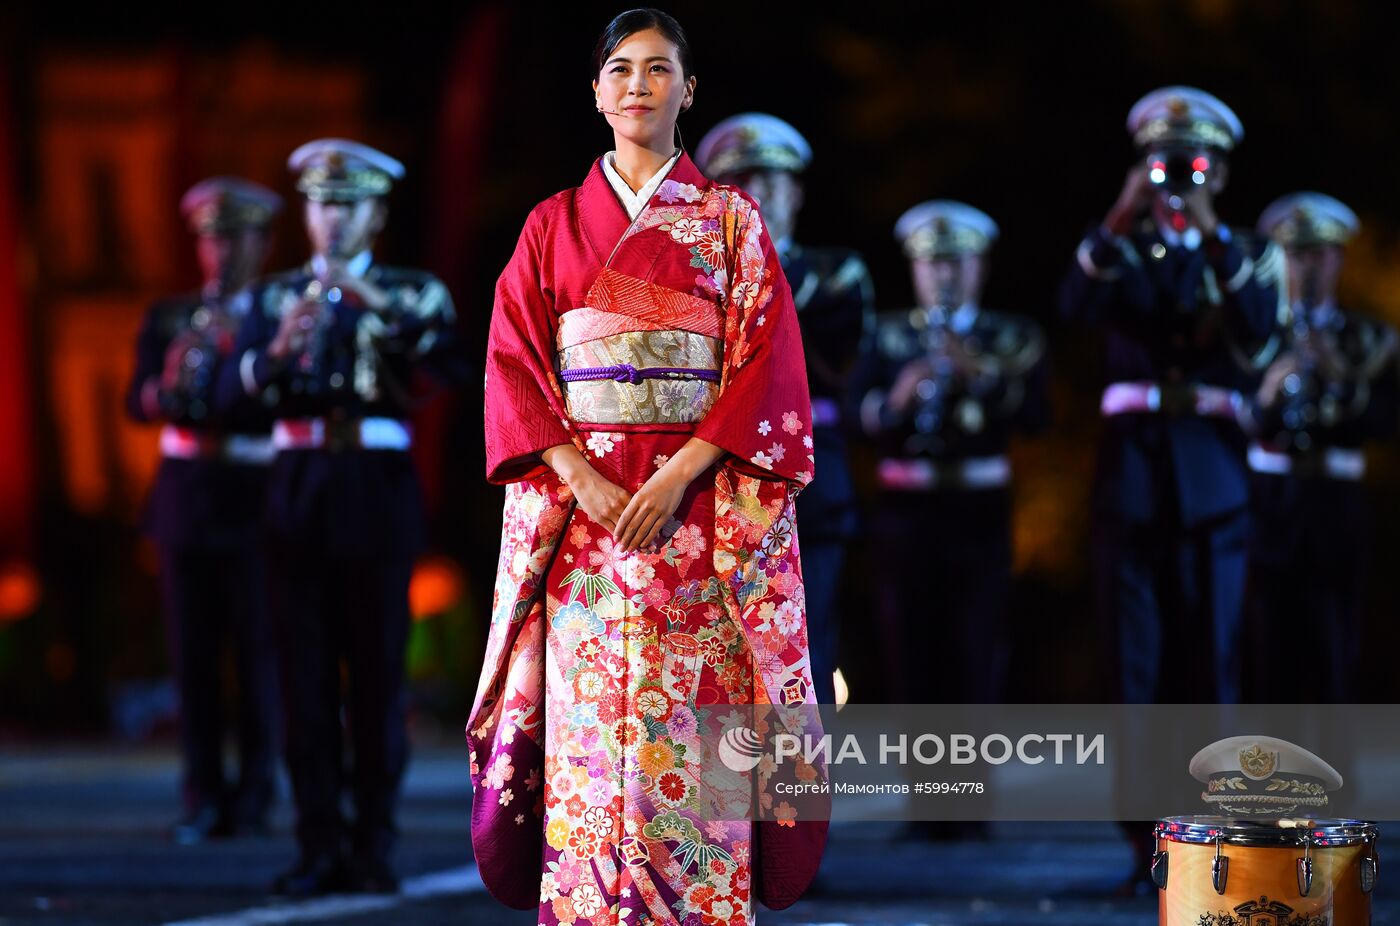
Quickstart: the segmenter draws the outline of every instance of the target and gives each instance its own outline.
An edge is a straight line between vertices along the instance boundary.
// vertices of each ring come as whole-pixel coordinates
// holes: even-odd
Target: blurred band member
[[[1006,452],[1013,433],[1041,429],[1049,420],[1042,329],[1026,317],[984,309],[980,303],[998,227],[988,215],[963,203],[940,199],[917,205],[901,216],[894,230],[910,262],[917,308],[881,313],[873,338],[867,343],[856,378],[862,428],[876,446],[879,495],[872,529],[879,555],[878,600],[892,671],[892,698],[907,703],[986,703],[999,701],[1004,689],[1007,649],[1004,623],[1011,575],[1011,464]]]
[[[813,414],[813,451],[818,478],[798,497],[797,510],[803,529],[802,559],[806,590],[808,636],[818,702],[833,704],[839,630],[837,604],[847,545],[857,530],[854,483],[848,461],[842,408],[859,345],[874,320],[873,282],[860,255],[846,248],[801,246],[794,239],[794,230],[804,199],[803,173],[811,159],[810,145],[795,128],[774,116],[751,112],[723,120],[704,137],[697,148],[698,167],[717,182],[740,187],[757,201],[791,288],[802,335]]]
[[[260,518],[272,450],[269,417],[258,408],[216,415],[212,392],[220,367],[230,364],[234,342],[253,305],[250,287],[268,257],[272,222],[283,206],[280,196],[246,179],[219,177],[199,182],[182,197],[181,209],[195,235],[203,283],[200,292],[159,301],[149,312],[138,340],[135,372],[127,398],[128,412],[139,421],[164,422],[160,435],[162,460],[148,509],[148,523],[159,548],[161,581],[173,665],[180,695],[185,815],[172,832],[177,843],[196,843],[211,835],[262,833],[274,791],[277,721],[275,652],[266,606],[265,562],[261,545]],[[237,720],[239,776],[231,790],[224,779],[222,748],[225,720],[220,697],[224,640],[231,641],[238,678]]]
[[[366,145],[341,139],[322,139],[304,144],[288,159],[304,198],[304,220],[314,254],[305,266],[270,278],[255,292],[255,305],[231,365],[219,379],[220,401],[230,408],[250,404],[273,411],[276,455],[270,478],[268,512],[273,558],[273,613],[281,644],[287,727],[286,754],[296,805],[300,860],[273,885],[279,893],[306,894],[342,889],[392,893],[399,884],[389,858],[396,838],[396,805],[407,760],[405,648],[410,623],[408,589],[412,565],[423,544],[424,518],[413,461],[411,414],[432,385],[461,380],[452,300],[443,284],[425,271],[382,266],[372,252],[388,214],[387,194],[404,172],[400,162]],[[349,782],[356,817],[348,827],[342,816],[341,660],[348,683],[345,706],[353,752]]]
[[[1217,98],[1191,87],[1170,87],[1150,92],[1133,107],[1127,123],[1140,154],[1115,205],[1081,243],[1060,295],[1066,316],[1104,330],[1108,383],[1100,399],[1104,424],[1095,489],[1095,542],[1093,556],[1099,609],[1113,647],[1115,693],[1123,702],[1148,703],[1164,700],[1233,702],[1240,694],[1239,648],[1248,513],[1248,492],[1241,425],[1242,393],[1277,350],[1282,252],[1266,240],[1250,241],[1217,220],[1214,202],[1227,180],[1227,156],[1244,134],[1237,116]]]
[[[1338,307],[1336,294],[1346,246],[1360,228],[1355,214],[1344,204],[1324,194],[1306,192],[1287,195],[1270,204],[1259,219],[1258,232],[1285,248],[1290,315],[1282,352],[1266,371],[1256,397],[1254,440],[1249,449],[1254,520],[1250,550],[1252,700],[1271,702],[1322,701],[1353,703],[1359,695],[1365,586],[1371,546],[1370,501],[1362,481],[1366,468],[1364,442],[1393,435],[1399,411],[1395,331],[1385,324]]]

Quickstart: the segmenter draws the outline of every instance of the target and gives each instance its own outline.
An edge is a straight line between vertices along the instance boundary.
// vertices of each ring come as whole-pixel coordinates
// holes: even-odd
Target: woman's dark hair
[[[688,40],[682,27],[673,17],[663,11],[652,8],[638,8],[621,13],[610,22],[601,35],[595,48],[593,58],[595,76],[600,73],[607,60],[624,40],[635,33],[654,28],[676,47],[683,78],[689,78],[692,73],[691,51]]]

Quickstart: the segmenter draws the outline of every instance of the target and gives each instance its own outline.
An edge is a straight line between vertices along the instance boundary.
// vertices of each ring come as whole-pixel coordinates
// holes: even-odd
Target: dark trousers
[[[1241,693],[1240,642],[1243,620],[1248,514],[1241,509],[1190,527],[1155,523],[1128,524],[1106,515],[1095,519],[1092,553],[1096,598],[1103,639],[1108,642],[1114,700],[1121,703],[1237,703]],[[1118,731],[1119,756],[1176,754],[1185,740],[1201,731],[1148,730],[1132,725]],[[1145,880],[1153,848],[1151,822],[1123,821],[1122,826],[1134,852],[1133,877]],[[1134,786],[1131,763],[1121,760],[1114,769],[1117,795],[1128,795]]]
[[[274,562],[275,609],[285,693],[286,739],[285,754],[298,813],[297,836],[304,853],[313,855],[339,852],[347,829],[341,810],[343,779],[341,704],[341,660],[348,685],[345,712],[352,750],[349,778],[355,809],[354,823],[348,830],[355,853],[386,858],[396,835],[395,812],[408,752],[405,724],[405,650],[410,621],[408,596],[411,562],[405,557],[328,557],[314,549],[282,543]]]
[[[1359,699],[1366,591],[1372,544],[1372,516],[1365,486],[1354,482],[1255,473],[1251,480],[1254,535],[1250,543],[1247,672],[1250,699],[1266,703],[1353,703]]]
[[[893,703],[997,703],[1003,696],[1008,654],[1005,626],[1011,579],[1010,498],[1004,489],[882,493],[871,521],[873,547],[878,551],[875,599],[889,674],[886,694]]]
[[[1104,516],[1095,523],[1093,563],[1097,603],[1105,641],[1110,641],[1115,700],[1124,703],[1238,703],[1241,691],[1240,651],[1248,521],[1247,513],[1239,510],[1188,528],[1169,524],[1129,524]]]
[[[260,550],[222,551],[173,546],[161,549],[161,583],[167,619],[169,646],[180,696],[180,732],[184,763],[183,792],[187,811],[209,804],[222,809],[234,823],[258,821],[265,815],[274,796],[276,743],[278,724],[276,654],[266,600],[265,560]],[[232,643],[237,679],[238,782],[231,794],[225,783],[222,750],[224,727],[221,660],[225,639]]]

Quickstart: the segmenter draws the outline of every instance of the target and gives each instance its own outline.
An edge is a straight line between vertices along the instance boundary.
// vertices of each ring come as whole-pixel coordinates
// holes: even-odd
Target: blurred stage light
[[[414,570],[409,589],[410,610],[415,620],[422,620],[445,612],[462,600],[464,581],[461,569],[454,560],[446,556],[432,556],[420,561]]]
[[[41,599],[41,585],[38,574],[28,562],[14,561],[0,566],[0,623],[16,622],[30,616],[37,608]]]

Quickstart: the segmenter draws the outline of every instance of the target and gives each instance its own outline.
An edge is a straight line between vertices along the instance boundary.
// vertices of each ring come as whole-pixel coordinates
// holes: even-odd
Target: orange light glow
[[[41,598],[41,585],[37,572],[26,562],[12,562],[0,566],[0,624],[18,621],[30,616],[37,608]]]
[[[463,596],[464,580],[460,567],[447,556],[434,556],[423,560],[416,566],[411,580],[409,592],[410,609],[415,620],[422,620],[442,613],[458,603]]]

